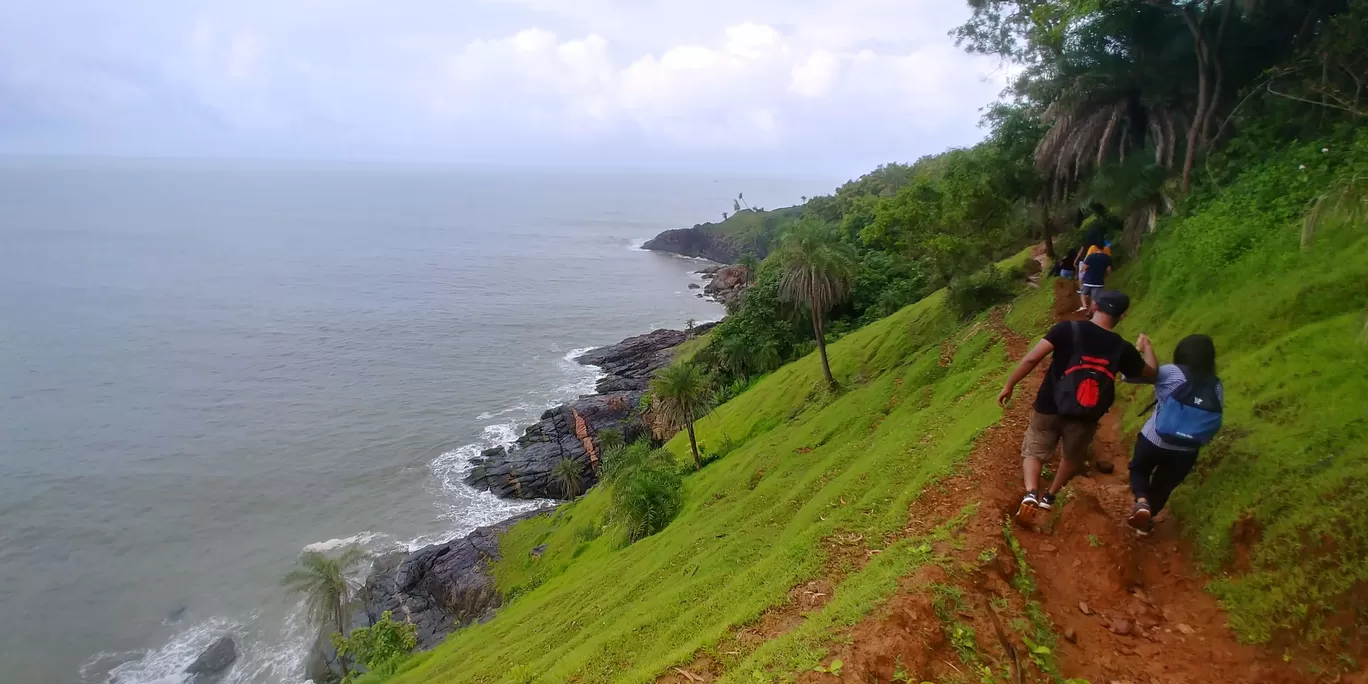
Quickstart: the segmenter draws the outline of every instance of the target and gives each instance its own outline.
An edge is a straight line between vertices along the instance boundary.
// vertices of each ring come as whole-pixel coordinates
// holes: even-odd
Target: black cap
[[[1092,295],[1097,310],[1116,318],[1121,317],[1127,310],[1130,304],[1128,296],[1119,291],[1111,290],[1102,290]]]

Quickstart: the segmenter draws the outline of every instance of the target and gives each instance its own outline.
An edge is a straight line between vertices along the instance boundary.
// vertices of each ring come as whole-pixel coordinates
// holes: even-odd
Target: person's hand
[[[1006,408],[1012,396],[1014,389],[1013,385],[1006,385],[1001,391],[998,396],[998,402],[1001,407]]]
[[[1145,352],[1153,348],[1150,338],[1146,334],[1142,333],[1138,337],[1135,345],[1138,350]]]

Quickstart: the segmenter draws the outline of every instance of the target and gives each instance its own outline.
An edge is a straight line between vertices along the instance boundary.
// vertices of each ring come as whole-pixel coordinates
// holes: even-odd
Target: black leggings
[[[1147,498],[1153,514],[1158,514],[1165,506],[1173,490],[1184,480],[1196,462],[1197,452],[1176,451],[1156,446],[1142,434],[1136,439],[1133,457],[1129,465],[1130,487],[1135,498]]]

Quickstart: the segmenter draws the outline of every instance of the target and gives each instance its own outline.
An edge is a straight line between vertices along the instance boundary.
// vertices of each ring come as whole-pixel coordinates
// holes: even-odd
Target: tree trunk
[[[829,388],[835,388],[837,385],[830,370],[824,338],[824,330],[821,318],[821,314],[814,312],[813,319],[813,326],[820,357],[825,380]]]
[[[702,464],[697,444],[694,428],[694,423],[692,411],[687,411],[685,416],[686,418],[686,427],[690,442],[692,454],[695,462],[696,470],[701,470]]]
[[[1057,255],[1053,243],[1051,216],[1048,204],[1042,203],[1042,236],[1045,247],[1046,255],[1052,260],[1057,259]]]

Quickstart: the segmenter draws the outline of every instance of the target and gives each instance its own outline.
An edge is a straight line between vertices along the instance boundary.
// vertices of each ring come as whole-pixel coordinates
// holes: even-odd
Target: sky
[[[969,14],[961,0],[0,0],[0,154],[382,161],[522,167],[601,167],[858,174],[882,162],[905,161],[981,139],[980,111],[1004,89],[1007,71],[992,58],[968,55],[946,34]]]

